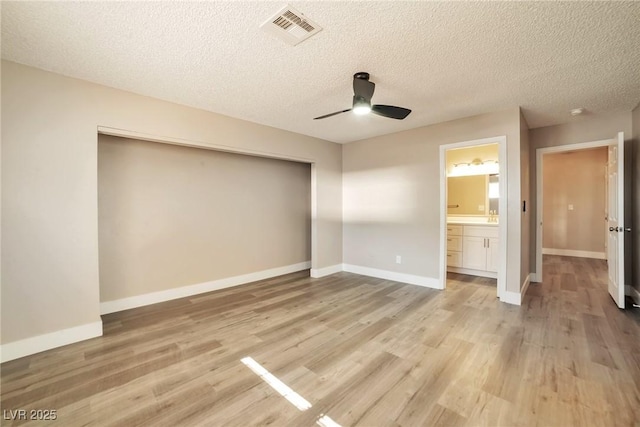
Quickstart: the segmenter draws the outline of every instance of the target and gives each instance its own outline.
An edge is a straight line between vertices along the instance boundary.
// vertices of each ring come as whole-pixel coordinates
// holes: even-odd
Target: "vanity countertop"
[[[490,226],[497,226],[500,224],[497,222],[488,222],[488,218],[447,218],[447,224],[456,225],[469,225]]]

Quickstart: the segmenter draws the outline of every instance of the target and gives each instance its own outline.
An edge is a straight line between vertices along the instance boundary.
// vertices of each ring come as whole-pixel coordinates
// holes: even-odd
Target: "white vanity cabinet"
[[[487,263],[486,242],[486,238],[484,238],[473,236],[464,236],[463,241],[463,261],[461,267],[469,269],[482,270],[486,270]]]
[[[462,248],[463,250],[462,231],[463,227],[459,225],[447,225],[447,267],[462,267]]]
[[[499,231],[497,225],[468,225],[448,225],[447,242],[448,270],[460,273],[495,278],[498,268]],[[452,250],[452,243],[456,241],[455,239],[461,240],[461,246],[458,252]],[[449,229],[453,227],[453,235]],[[451,262],[452,258],[459,262]]]
[[[496,238],[489,238],[487,244],[488,244],[487,253],[487,271],[497,273],[498,269],[498,262],[499,256],[498,252],[499,244],[499,240],[496,236]]]

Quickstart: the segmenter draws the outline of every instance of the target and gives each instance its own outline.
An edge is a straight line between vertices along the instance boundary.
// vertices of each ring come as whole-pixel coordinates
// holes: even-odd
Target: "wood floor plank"
[[[638,425],[640,421],[640,315],[636,310],[619,310],[607,292],[606,261],[545,255],[543,283],[532,283],[521,307],[505,305],[496,298],[495,280],[449,273],[445,292],[349,273],[339,273],[317,280],[304,271],[236,287],[103,316],[104,336],[0,364],[0,404],[4,410],[57,409],[59,426],[313,426],[328,420],[344,426],[560,426]],[[295,392],[311,406],[301,411],[286,398]],[[248,356],[269,373],[259,375],[240,361]],[[44,425],[35,421],[4,418],[0,425]]]

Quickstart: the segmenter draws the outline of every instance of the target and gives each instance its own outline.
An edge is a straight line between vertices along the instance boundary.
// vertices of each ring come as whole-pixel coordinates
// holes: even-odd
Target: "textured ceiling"
[[[347,142],[521,105],[530,128],[570,122],[569,109],[583,106],[590,114],[629,111],[640,102],[640,2],[293,2],[289,3],[325,29],[294,48],[259,29],[260,24],[287,3],[269,2],[2,2],[2,58],[117,88],[337,142]],[[412,108],[413,112],[405,121],[347,114],[313,122],[312,117],[351,107],[352,75],[358,71],[367,71],[377,86],[372,102]]]

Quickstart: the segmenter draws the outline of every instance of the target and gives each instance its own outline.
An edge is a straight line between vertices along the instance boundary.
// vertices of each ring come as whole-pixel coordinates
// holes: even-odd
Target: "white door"
[[[622,131],[608,148],[608,253],[608,291],[618,306],[623,309],[625,304],[624,291],[624,226],[623,222],[624,214],[624,154],[623,149],[624,135]]]
[[[481,237],[463,236],[463,249],[462,254],[463,260],[462,264],[463,268],[481,270],[486,270],[486,238]]]

